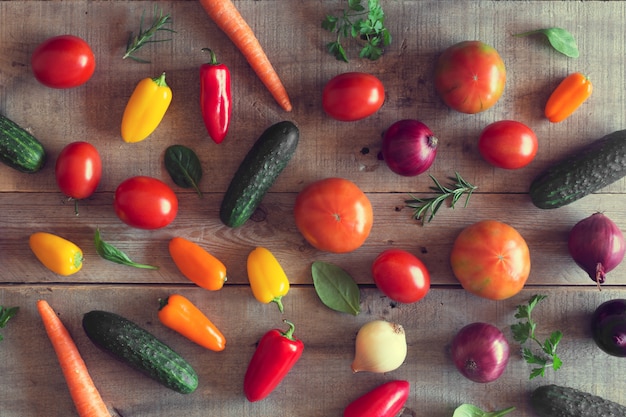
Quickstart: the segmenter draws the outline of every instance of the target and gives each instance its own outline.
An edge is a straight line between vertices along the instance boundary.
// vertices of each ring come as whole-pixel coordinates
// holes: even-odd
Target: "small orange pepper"
[[[225,265],[219,260],[199,245],[184,238],[180,237],[173,237],[169,243],[169,252],[172,259],[182,274],[197,285],[205,289],[212,291],[220,290],[223,286],[227,278]]]
[[[589,98],[592,92],[592,83],[588,78],[579,72],[575,72],[566,77],[557,87],[548,99],[545,109],[545,116],[553,123],[561,122],[571,115],[579,106]]]
[[[191,341],[201,346],[216,352],[221,351],[225,349],[226,341],[225,337],[203,312],[196,307],[189,299],[179,294],[173,294],[164,299],[160,299],[160,307],[158,313],[158,317],[162,324],[171,329],[177,332]]]
[[[40,262],[48,269],[57,274],[64,276],[68,276],[78,272],[82,268],[83,262],[83,252],[76,244],[59,236],[45,232],[36,232],[31,235],[29,239],[29,245],[32,251]]]
[[[128,143],[133,143],[141,141],[147,138],[158,126],[162,120],[172,100],[172,92],[165,80],[165,73],[162,73],[160,77],[152,78],[144,78],[138,83],[127,104],[123,115],[121,127],[121,135],[124,141]]]

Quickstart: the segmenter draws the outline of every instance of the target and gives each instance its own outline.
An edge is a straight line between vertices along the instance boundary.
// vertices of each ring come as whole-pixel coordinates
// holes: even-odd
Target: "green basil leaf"
[[[314,261],[311,268],[314,286],[317,293],[321,301],[328,307],[334,310],[354,315],[358,315],[360,311],[360,291],[358,286],[351,276],[341,268],[333,264],[320,261]]]
[[[499,417],[509,413],[515,410],[515,407],[510,407],[506,409],[501,410],[492,412],[488,412],[484,411],[477,407],[471,404],[462,404],[456,408],[453,414],[453,417]]]
[[[201,197],[202,195],[198,185],[202,177],[202,168],[199,158],[193,150],[183,145],[171,145],[166,149],[164,158],[165,166],[174,183],[183,188],[194,188]]]
[[[118,264],[130,266],[141,269],[150,269],[154,270],[159,269],[159,267],[150,265],[137,263],[131,260],[126,253],[120,250],[111,244],[101,239],[100,230],[97,228],[94,235],[94,241],[97,253],[104,259]]]
[[[575,40],[572,34],[563,28],[555,28],[550,28],[535,30],[514,35],[518,37],[527,36],[537,34],[542,34],[546,36],[549,42],[555,50],[571,58],[579,58],[579,51]]]

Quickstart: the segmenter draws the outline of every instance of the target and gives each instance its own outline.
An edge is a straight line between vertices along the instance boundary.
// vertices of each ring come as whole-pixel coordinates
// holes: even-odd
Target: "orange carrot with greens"
[[[56,353],[74,404],[80,417],[111,417],[90,375],[77,347],[68,331],[46,300],[38,300],[37,307],[47,333]]]
[[[291,111],[292,107],[286,90],[252,30],[234,5],[231,0],[199,0],[201,4],[209,16],[218,26],[231,40],[236,47],[240,50],[259,78],[282,108],[287,111]]]

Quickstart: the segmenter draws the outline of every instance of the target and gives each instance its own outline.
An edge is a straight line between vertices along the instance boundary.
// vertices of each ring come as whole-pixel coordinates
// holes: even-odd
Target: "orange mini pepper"
[[[213,351],[220,351],[224,350],[226,343],[226,339],[219,330],[202,311],[197,308],[190,300],[179,294],[173,294],[165,299],[160,299],[160,307],[158,313],[158,317],[162,324],[178,333],[197,344]]]
[[[187,278],[199,286],[208,290],[213,291],[220,290],[227,279],[225,265],[219,260],[197,244],[181,237],[173,237],[169,243],[169,252],[172,259],[182,274]]]
[[[575,72],[566,77],[557,87],[548,99],[545,109],[545,116],[553,123],[561,122],[571,115],[580,105],[589,98],[592,92],[592,83],[588,78],[579,72]]]
[[[172,100],[172,92],[165,80],[165,73],[162,73],[159,77],[142,79],[138,84],[130,97],[123,114],[121,129],[121,135],[124,141],[130,143],[138,142],[147,138],[158,126],[162,120]]]

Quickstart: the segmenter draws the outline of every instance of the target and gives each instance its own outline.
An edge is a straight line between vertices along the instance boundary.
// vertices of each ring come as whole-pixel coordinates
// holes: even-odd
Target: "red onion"
[[[591,279],[600,285],[605,282],[606,274],[619,265],[623,260],[626,249],[622,232],[617,225],[602,213],[595,213],[580,221],[571,229],[568,240],[569,253],[577,264],[588,273]]]
[[[621,357],[626,357],[626,299],[615,299],[602,303],[594,312],[591,320],[592,334],[593,338],[597,345],[605,352],[611,355]]]
[[[476,322],[463,327],[452,340],[451,351],[453,361],[460,373],[474,382],[485,383],[494,381],[502,375],[508,363],[510,350],[509,344],[504,335],[499,329],[492,325],[487,323]]]
[[[438,140],[427,126],[421,122],[416,120],[407,119],[398,121],[391,125],[386,131],[383,137],[382,149],[381,153],[384,161],[391,170],[397,174],[404,176],[416,176],[426,171],[433,163],[437,152]]]

